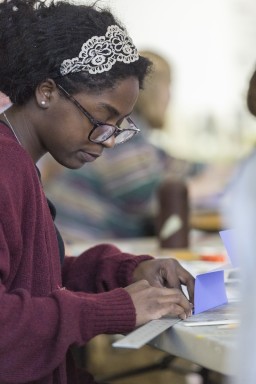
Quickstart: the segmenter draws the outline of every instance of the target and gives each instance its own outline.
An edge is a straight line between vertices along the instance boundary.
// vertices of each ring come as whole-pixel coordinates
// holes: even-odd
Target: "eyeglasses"
[[[56,84],[59,89],[72,103],[78,107],[80,111],[84,114],[93,125],[93,127],[88,136],[88,139],[92,142],[100,144],[108,140],[111,136],[115,136],[115,144],[120,144],[125,142],[129,140],[141,130],[136,127],[134,123],[130,117],[126,117],[119,126],[108,124],[97,120],[86,110],[81,105],[75,98],[71,95],[60,85]]]

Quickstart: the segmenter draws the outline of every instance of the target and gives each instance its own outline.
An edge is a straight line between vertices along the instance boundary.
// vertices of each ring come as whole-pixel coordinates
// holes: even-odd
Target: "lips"
[[[100,155],[101,154],[88,153],[83,151],[79,151],[78,154],[81,161],[85,163],[86,162],[92,162],[97,159]]]

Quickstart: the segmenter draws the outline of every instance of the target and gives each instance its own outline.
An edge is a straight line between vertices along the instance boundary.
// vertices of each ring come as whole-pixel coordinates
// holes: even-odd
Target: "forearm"
[[[150,259],[152,258],[146,255],[136,256],[127,253],[123,253],[116,247],[109,244],[102,244],[84,252],[78,257],[66,257],[63,269],[63,285],[70,289],[75,291],[94,292],[93,293],[111,290],[118,287],[124,287],[130,284],[133,279],[132,275],[134,270],[140,262]]]
[[[67,290],[59,289],[55,291],[48,297],[34,298],[25,290],[19,289],[10,293],[6,292],[3,286],[0,286],[1,313],[0,320],[0,326],[2,330],[0,342],[0,349],[3,353],[0,360],[0,381],[16,383],[32,381],[45,376],[56,368],[62,362],[69,347],[74,344],[82,345],[95,336],[102,333],[125,333],[131,331],[135,325],[135,310],[129,294],[123,289],[117,289],[107,293],[95,294],[74,293]]]

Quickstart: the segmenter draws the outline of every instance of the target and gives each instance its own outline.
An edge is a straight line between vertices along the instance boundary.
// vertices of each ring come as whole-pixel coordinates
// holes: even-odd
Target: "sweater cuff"
[[[101,293],[97,294],[97,305],[95,309],[94,326],[94,333],[97,334],[105,333],[106,334],[127,333],[131,331],[135,328],[136,322],[136,314],[134,305],[130,296],[126,290],[122,288],[117,288],[113,290],[106,293]]]
[[[135,256],[126,260],[122,262],[118,270],[118,278],[120,286],[124,287],[133,283],[133,273],[136,268],[140,263],[144,261],[153,259],[154,258],[148,255],[142,255],[140,256]]]

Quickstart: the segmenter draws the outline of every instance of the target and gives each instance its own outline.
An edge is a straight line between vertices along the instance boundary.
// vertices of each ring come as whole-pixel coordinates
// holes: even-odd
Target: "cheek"
[[[82,147],[87,144],[88,139],[87,130],[79,128],[79,126],[72,124],[66,124],[64,121],[63,124],[60,124],[50,131],[47,137],[45,144],[48,151],[58,162],[63,163],[64,159],[66,159],[65,162],[69,158],[74,156],[74,153],[78,151]]]
[[[73,169],[80,168],[83,164],[79,156],[79,148],[81,148],[77,142],[71,141],[68,137],[66,141],[64,137],[62,142],[58,141],[57,140],[56,144],[49,148],[48,150],[52,157],[59,163],[65,167]]]
[[[83,118],[78,119],[63,119],[63,122],[58,124],[55,130],[54,136],[55,144],[60,147],[67,148],[74,148],[74,151],[78,147],[82,146],[89,142],[88,137],[91,128]]]
[[[83,140],[88,137],[89,132],[91,128],[91,125],[86,117],[78,110],[71,104],[71,106],[68,102],[68,107],[63,108],[56,113],[55,120],[53,116],[53,130],[55,133],[55,138],[59,137],[59,141],[66,142],[67,139],[70,143]]]

